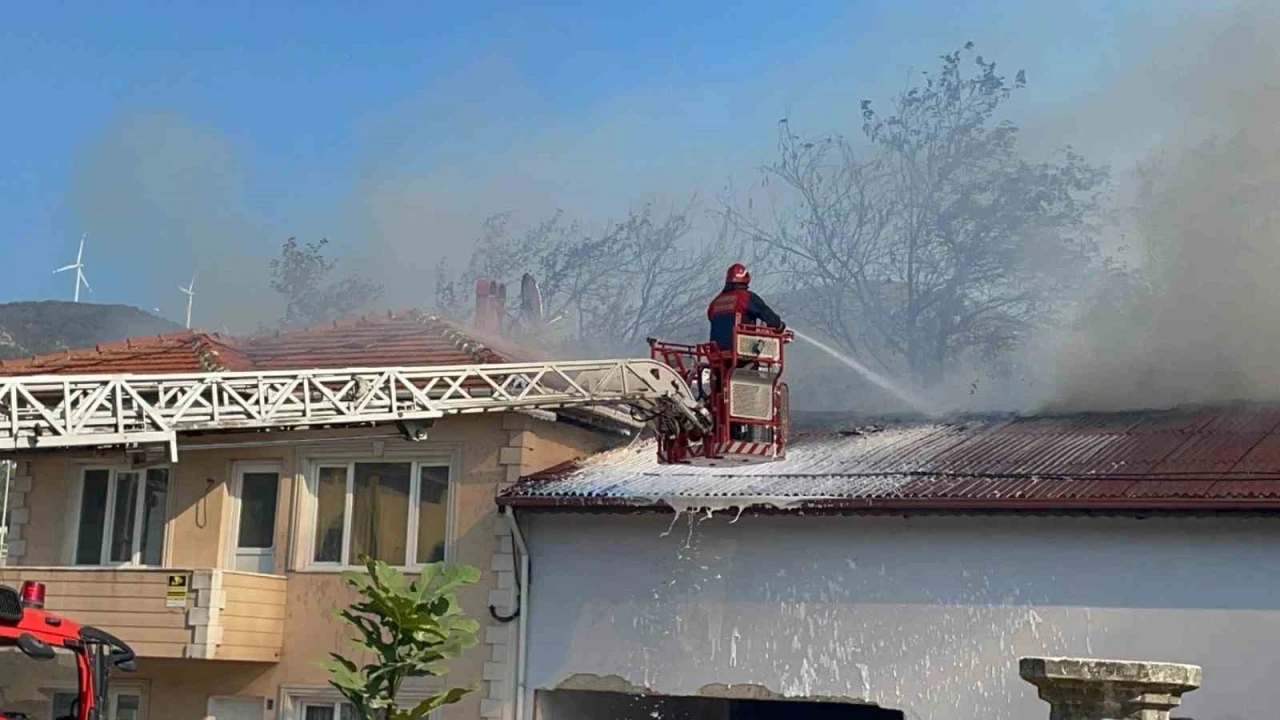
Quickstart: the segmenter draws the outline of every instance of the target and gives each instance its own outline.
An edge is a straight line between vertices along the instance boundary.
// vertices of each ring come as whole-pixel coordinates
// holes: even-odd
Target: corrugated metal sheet
[[[1012,420],[978,419],[963,423],[902,425],[850,435],[814,435],[797,438],[783,461],[763,465],[715,468],[657,465],[654,445],[645,443],[601,455],[526,479],[503,495],[502,503],[520,506],[578,506],[630,508],[664,502],[679,504],[698,499],[743,500],[742,504],[770,504],[793,508],[885,508],[1052,509],[1056,508],[1181,509],[1280,506],[1280,409],[1273,407],[1228,408],[1021,418]]]

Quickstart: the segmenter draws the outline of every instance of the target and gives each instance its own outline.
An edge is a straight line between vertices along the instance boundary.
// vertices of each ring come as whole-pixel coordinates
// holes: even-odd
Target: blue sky
[[[355,267],[395,282],[394,300],[411,303],[439,258],[466,246],[469,229],[490,213],[513,208],[532,217],[558,207],[598,220],[651,197],[713,196],[729,180],[746,181],[771,150],[775,121],[785,113],[804,128],[857,130],[856,103],[864,97],[884,99],[916,70],[969,39],[1008,68],[1025,67],[1032,83],[1020,106],[1030,116],[1084,99],[1138,51],[1133,39],[1149,28],[1155,1],[1034,3],[1016,0],[968,1],[695,3],[663,0],[649,3],[515,3],[318,2],[117,3],[110,9],[56,2],[14,5],[0,31],[0,93],[8,110],[0,116],[0,242],[11,269],[0,295],[2,300],[70,297],[70,278],[49,273],[72,258],[80,232],[90,232],[85,259],[95,302],[126,302],[179,318],[183,299],[175,288],[198,266],[197,313],[209,325],[240,320],[264,302],[262,269],[283,237],[330,235]]]

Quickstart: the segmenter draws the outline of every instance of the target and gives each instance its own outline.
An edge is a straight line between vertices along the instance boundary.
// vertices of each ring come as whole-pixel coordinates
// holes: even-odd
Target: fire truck
[[[113,668],[131,673],[135,668],[135,653],[123,642],[106,631],[75,622],[44,610],[45,587],[42,583],[24,582],[20,591],[0,585],[0,718],[7,720],[27,720],[32,717],[30,707],[33,703],[49,717],[46,697],[11,696],[5,692],[13,684],[22,684],[22,678],[37,680],[42,684],[51,684],[63,675],[75,686],[67,693],[75,698],[53,720],[103,720],[108,706],[108,678]]]

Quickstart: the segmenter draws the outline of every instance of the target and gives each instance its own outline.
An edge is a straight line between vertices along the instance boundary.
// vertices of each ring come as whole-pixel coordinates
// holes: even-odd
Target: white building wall
[[[1047,717],[1049,709],[1017,675],[1018,656],[1066,655],[1187,662],[1204,666],[1204,683],[1173,716],[1207,720],[1254,720],[1276,717],[1280,695],[1280,520],[985,517],[741,517],[672,521],[672,515],[526,515],[523,519],[532,554],[527,709],[537,688],[551,688],[577,672],[617,676],[662,693],[695,694],[708,683],[757,684],[790,695],[862,696],[919,720],[1022,720]]]

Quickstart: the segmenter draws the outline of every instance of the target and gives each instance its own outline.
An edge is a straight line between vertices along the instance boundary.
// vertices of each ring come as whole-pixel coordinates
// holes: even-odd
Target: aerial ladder
[[[579,408],[624,408],[637,420],[652,424],[659,441],[660,463],[708,464],[769,462],[784,455],[786,439],[786,386],[779,381],[783,365],[782,348],[791,337],[764,328],[743,327],[738,347],[722,354],[713,346],[690,346],[650,341],[650,359],[580,360],[414,367],[384,367],[172,374],[111,374],[0,376],[0,453],[83,447],[166,447],[171,461],[177,460],[179,434],[298,430],[310,428],[396,424],[412,439],[423,439],[426,425],[447,415]]]

